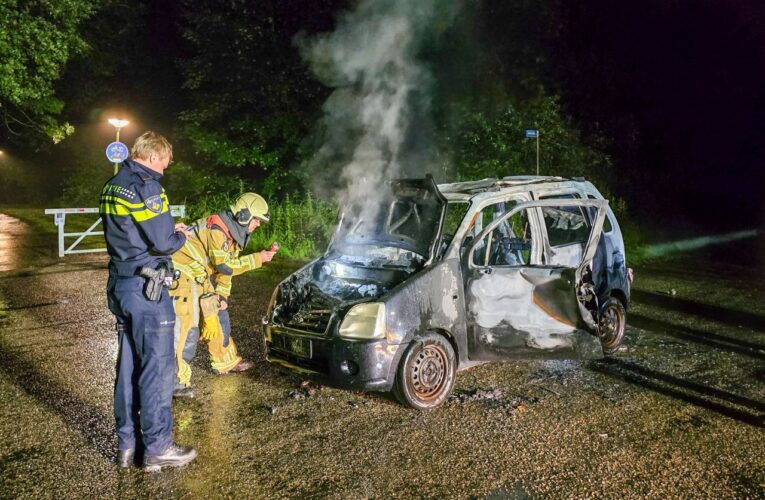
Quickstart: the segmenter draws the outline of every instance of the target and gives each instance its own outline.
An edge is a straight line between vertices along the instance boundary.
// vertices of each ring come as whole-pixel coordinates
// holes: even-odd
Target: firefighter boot
[[[248,360],[246,360],[242,359],[237,365],[232,368],[229,372],[242,372],[246,371],[250,369],[254,366],[254,363]]]

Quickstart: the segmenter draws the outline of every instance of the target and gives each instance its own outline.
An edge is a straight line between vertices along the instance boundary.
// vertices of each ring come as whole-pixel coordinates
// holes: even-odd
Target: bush
[[[269,247],[273,242],[278,242],[280,246],[280,252],[289,257],[306,259],[313,258],[321,254],[327,247],[336,220],[337,208],[334,204],[315,199],[309,194],[303,198],[287,197],[282,201],[271,205],[271,222],[260,226],[255,232],[249,247],[258,250]]]
[[[280,254],[291,258],[306,259],[315,258],[326,249],[336,220],[337,208],[334,204],[315,199],[309,194],[304,197],[288,196],[281,200],[270,200],[269,204],[271,221],[263,224],[255,231],[248,247],[248,251],[258,251],[270,247],[273,242],[278,242],[280,246]],[[239,194],[246,191],[244,184],[240,183],[238,192],[218,193],[194,198],[186,204],[186,221],[193,221],[227,209],[234,201]]]

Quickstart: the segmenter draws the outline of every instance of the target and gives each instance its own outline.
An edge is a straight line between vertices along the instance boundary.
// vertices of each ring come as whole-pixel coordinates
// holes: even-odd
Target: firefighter
[[[119,346],[118,350],[114,408],[118,440],[118,466],[130,467],[136,457],[136,448],[143,451],[143,466],[148,471],[157,471],[166,466],[182,467],[197,457],[194,449],[176,445],[171,437],[173,420],[171,408],[176,366],[173,360],[173,327],[175,319],[171,301],[164,286],[172,280],[170,255],[183,246],[187,237],[183,224],[174,225],[166,194],[159,181],[172,159],[172,145],[161,135],[148,131],[137,139],[131,151],[131,158],[124,161],[117,174],[105,184],[100,197],[100,210],[108,252],[110,256],[107,295],[109,309],[115,315]]]
[[[176,286],[171,292],[176,315],[175,342],[177,368],[177,381],[174,392],[174,397],[195,397],[190,387],[191,369],[189,364],[195,353],[200,336],[207,341],[212,370],[218,374],[246,371],[253,366],[252,362],[242,359],[232,338],[228,308],[232,277],[260,267],[274,257],[276,247],[256,253],[240,256],[240,252],[246,247],[254,230],[263,222],[269,222],[268,205],[264,198],[256,193],[243,193],[229,209],[197,221],[189,227],[191,236],[179,251],[173,255],[173,265],[181,273]]]

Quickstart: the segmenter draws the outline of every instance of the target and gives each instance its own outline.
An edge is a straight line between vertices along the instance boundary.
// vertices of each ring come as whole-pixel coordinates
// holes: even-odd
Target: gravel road
[[[105,300],[106,258],[102,255],[55,260],[50,239],[32,236],[18,220],[0,217],[0,498],[160,497],[164,498],[279,497],[378,498],[764,498],[765,486],[765,276],[744,265],[722,264],[731,249],[718,248],[679,256],[637,269],[626,349],[611,357],[597,362],[544,361],[485,364],[459,372],[454,397],[444,407],[426,413],[403,408],[386,395],[349,392],[284,373],[265,364],[259,324],[274,285],[300,264],[282,260],[235,280],[231,308],[233,335],[241,351],[258,363],[250,373],[226,376],[213,376],[201,349],[193,363],[196,399],[174,402],[176,441],[196,447],[200,455],[191,467],[154,474],[119,469],[113,464],[116,444],[111,411],[116,339]]]

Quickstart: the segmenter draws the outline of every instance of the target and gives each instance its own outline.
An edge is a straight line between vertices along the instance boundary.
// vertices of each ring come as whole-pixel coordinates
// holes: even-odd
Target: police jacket
[[[103,224],[108,253],[111,257],[110,270],[121,276],[131,276],[138,275],[141,267],[146,266],[155,268],[162,262],[169,262],[169,256],[185,244],[185,234],[174,231],[174,221],[170,213],[168,199],[159,181],[162,175],[128,158],[123,162],[119,172],[106,183],[101,193],[99,210]]]
[[[174,267],[203,286],[204,292],[213,291],[224,298],[228,298],[231,292],[232,277],[254,269],[260,268],[262,264],[259,254],[240,255],[247,238],[240,234],[244,229],[231,219],[229,213],[223,212],[197,221],[189,227],[193,234],[178,252],[172,256]]]

